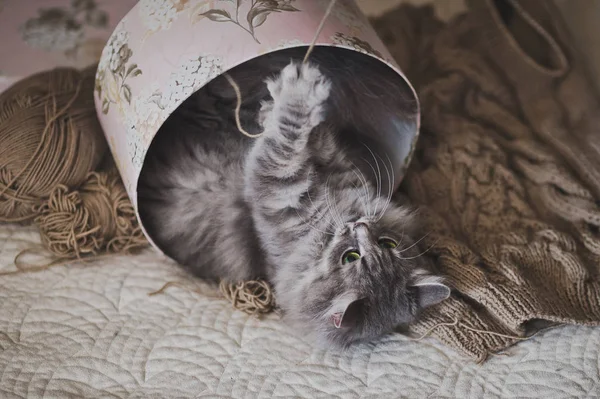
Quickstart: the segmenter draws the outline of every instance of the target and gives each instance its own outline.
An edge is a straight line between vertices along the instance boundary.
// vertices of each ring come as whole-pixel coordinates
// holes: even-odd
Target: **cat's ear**
[[[342,307],[338,307],[338,309],[331,314],[331,321],[336,328],[351,327],[355,325],[363,314],[364,310],[364,299],[358,299],[353,301],[349,302]]]
[[[440,282],[421,282],[423,283],[418,283],[413,286],[414,290],[415,289],[418,307],[421,308],[425,308],[439,303],[445,300],[449,297],[451,293],[451,289],[446,285]]]

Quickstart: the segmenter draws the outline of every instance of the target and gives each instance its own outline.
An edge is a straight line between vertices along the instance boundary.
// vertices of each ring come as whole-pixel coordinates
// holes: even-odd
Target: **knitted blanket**
[[[484,360],[489,353],[502,350],[540,327],[540,321],[589,325],[600,325],[600,106],[561,19],[549,0],[511,1],[474,1],[469,12],[444,25],[435,19],[430,8],[402,7],[372,23],[418,90],[423,109],[422,134],[416,155],[401,189],[422,209],[426,247],[455,289],[451,299],[425,314],[413,330],[419,333],[430,333],[449,345],[478,360]]]

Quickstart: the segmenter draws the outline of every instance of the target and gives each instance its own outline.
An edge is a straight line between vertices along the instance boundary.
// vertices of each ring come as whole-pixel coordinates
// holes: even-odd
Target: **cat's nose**
[[[360,242],[367,241],[369,241],[371,234],[367,224],[360,222],[358,222],[353,225],[352,230],[356,237]]]
[[[365,228],[363,229],[368,230],[368,227],[366,223],[362,222],[357,222],[353,224],[352,229],[354,231],[356,231],[360,229],[361,228]]]

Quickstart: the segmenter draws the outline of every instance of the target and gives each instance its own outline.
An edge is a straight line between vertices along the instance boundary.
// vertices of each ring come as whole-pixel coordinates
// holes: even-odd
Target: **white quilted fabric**
[[[91,264],[60,266],[41,272],[0,277],[0,398],[63,398],[68,397],[159,398],[219,397],[224,398],[318,397],[425,398],[494,398],[498,397],[591,398],[600,396],[599,375],[600,328],[566,327],[548,331],[510,349],[507,356],[495,356],[482,365],[477,365],[431,339],[416,342],[398,335],[342,353],[316,351],[291,332],[273,315],[260,321],[235,310],[210,287],[190,279],[171,262],[149,251],[136,257],[114,257]],[[14,254],[38,241],[34,230],[0,225],[0,270],[13,270]],[[148,296],[168,281],[185,282],[191,289],[170,286],[163,295]]]

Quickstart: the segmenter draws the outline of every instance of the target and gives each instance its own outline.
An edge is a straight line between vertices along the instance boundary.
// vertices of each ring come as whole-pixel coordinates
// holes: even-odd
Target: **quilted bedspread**
[[[478,365],[429,338],[418,341],[396,334],[375,343],[354,348],[345,353],[316,350],[286,328],[275,314],[260,320],[233,309],[214,288],[189,279],[171,262],[149,251],[133,257],[114,257],[87,264],[59,266],[40,272],[0,277],[0,398],[63,398],[67,397],[154,398],[224,397],[245,398],[293,397],[470,398],[519,397],[570,398],[599,397],[600,328],[564,327],[546,331]],[[33,229],[0,225],[0,271],[14,270],[13,257],[21,250],[39,242]],[[161,294],[148,296],[169,281],[176,281],[186,286],[170,286]]]
[[[396,334],[369,345],[356,347],[346,352],[316,350],[287,328],[274,314],[258,319],[236,310],[212,287],[191,279],[172,262],[149,250],[137,256],[115,256],[89,263],[56,266],[44,271],[0,276],[0,398],[188,398],[192,397],[251,398],[290,397],[452,398],[541,397],[550,399],[600,397],[599,372],[600,328],[566,326],[542,332],[479,365],[430,338],[415,340]],[[0,225],[0,271],[14,271],[14,257],[23,249],[40,243],[34,228]],[[170,281],[180,282],[157,295],[148,295]],[[91,45],[77,47],[93,53]]]

